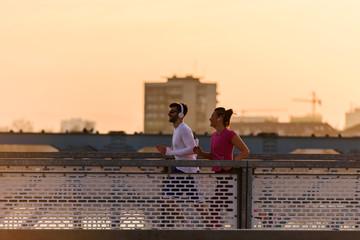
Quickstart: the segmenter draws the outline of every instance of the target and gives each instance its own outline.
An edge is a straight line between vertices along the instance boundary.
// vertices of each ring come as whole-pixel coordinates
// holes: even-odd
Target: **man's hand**
[[[161,153],[165,155],[166,154],[166,150],[168,146],[165,144],[164,146],[160,145],[156,145],[157,150]]]

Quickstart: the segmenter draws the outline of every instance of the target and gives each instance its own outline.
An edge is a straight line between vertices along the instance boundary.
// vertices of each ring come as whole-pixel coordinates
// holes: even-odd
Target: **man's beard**
[[[178,117],[176,116],[172,117],[171,117],[168,119],[170,120],[168,121],[173,123],[177,121]]]

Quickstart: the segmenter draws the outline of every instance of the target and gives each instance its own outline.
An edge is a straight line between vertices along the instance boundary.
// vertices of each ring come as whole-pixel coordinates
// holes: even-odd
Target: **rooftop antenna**
[[[197,63],[196,59],[195,61],[194,59],[194,75],[196,75],[198,70],[197,67],[198,69]]]

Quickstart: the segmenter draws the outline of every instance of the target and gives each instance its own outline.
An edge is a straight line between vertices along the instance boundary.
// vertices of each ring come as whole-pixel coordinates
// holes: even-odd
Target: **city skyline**
[[[61,121],[77,118],[96,122],[96,129],[103,133],[123,130],[130,133],[143,131],[144,82],[166,81],[165,77],[190,75],[201,77],[201,81],[218,83],[218,105],[234,109],[238,114],[245,110],[268,109],[285,109],[286,111],[259,113],[255,115],[270,115],[278,117],[281,122],[289,121],[290,116],[301,116],[312,113],[311,103],[293,101],[294,98],[310,99],[313,91],[322,102],[321,106],[316,106],[316,113],[323,115],[323,121],[338,129],[343,129],[346,113],[352,108],[360,106],[360,71],[357,66],[360,54],[359,8],[359,1],[320,0],[263,0],[225,1],[220,4],[216,1],[194,1],[171,2],[160,0],[152,2],[120,0],[89,1],[77,0],[29,1],[15,0],[0,3],[0,29],[4,37],[0,49],[0,83],[2,87],[0,127],[10,126],[14,120],[25,119],[34,123],[34,131],[49,130],[59,132]]]
[[[261,122],[265,119],[272,118],[271,122],[276,122],[289,123],[293,121],[291,118],[294,117],[303,118],[307,118],[311,119],[313,116],[311,111],[302,115],[289,115],[286,120],[280,118],[275,112],[287,111],[284,109],[274,109],[260,108],[258,109],[247,109],[235,110],[234,115],[235,118],[242,117],[252,119],[262,119]],[[35,126],[37,122],[33,122],[26,118],[20,118],[14,119],[9,126],[0,126],[0,129],[6,129],[6,131],[14,130],[16,131],[22,128],[18,126],[23,126],[27,129],[33,129],[27,132],[45,131],[46,132],[63,132],[63,123],[69,121],[78,121],[89,122],[93,119],[85,119],[81,117],[71,117],[68,119],[63,119],[57,124],[59,125],[58,129],[48,128],[34,128],[34,124]],[[130,132],[125,129],[107,129],[109,130],[101,131],[101,133],[106,133],[112,131],[124,131],[127,133],[144,132],[144,129],[140,129]],[[346,114],[351,113],[355,110],[357,112],[359,108],[353,106]],[[333,127],[338,130],[345,130],[345,128],[337,128],[330,123],[325,121],[322,122],[328,123]],[[96,127],[97,123],[96,121],[92,122],[92,123],[96,131],[100,130]],[[322,118],[324,117],[316,112],[316,117]],[[308,100],[310,104],[307,104],[310,106],[311,102],[311,98],[303,100]],[[193,76],[191,75],[187,75],[183,77],[189,76]],[[316,123],[317,119],[314,119]],[[81,124],[77,126],[78,128]],[[309,120],[305,121],[308,122]],[[144,111],[144,109],[141,110]]]

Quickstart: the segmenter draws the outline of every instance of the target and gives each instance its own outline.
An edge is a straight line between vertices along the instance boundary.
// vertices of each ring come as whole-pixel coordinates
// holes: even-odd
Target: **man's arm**
[[[172,150],[169,148],[166,149],[166,155],[183,155],[194,154],[193,149],[195,147],[195,143],[193,135],[191,131],[192,130],[187,129],[181,132],[181,139],[183,142],[185,146],[185,148],[174,150]]]

